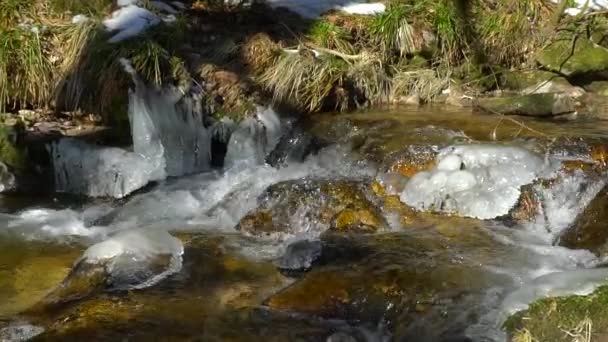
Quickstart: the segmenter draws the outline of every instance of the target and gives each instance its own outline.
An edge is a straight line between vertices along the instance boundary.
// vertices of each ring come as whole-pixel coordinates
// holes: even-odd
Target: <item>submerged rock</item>
[[[576,112],[576,103],[571,97],[565,94],[553,93],[543,93],[541,94],[534,94],[515,96],[491,97],[477,99],[476,107],[484,111],[496,114],[546,117],[569,114]]]
[[[341,231],[359,231],[372,232],[386,227],[386,223],[379,210],[365,195],[365,188],[355,181],[339,180],[324,180],[307,179],[298,181],[288,181],[275,184],[271,186],[259,197],[259,207],[246,215],[240,222],[237,229],[252,235],[266,235],[275,233],[290,234],[308,234],[312,237],[316,236],[330,228]]]
[[[395,340],[438,340],[450,336],[452,329],[467,327],[466,319],[459,321],[458,317],[466,317],[466,311],[472,309],[475,296],[482,296],[483,288],[500,277],[489,275],[476,266],[480,259],[475,260],[480,250],[489,239],[477,239],[477,248],[462,241],[453,241],[445,245],[442,237],[427,231],[425,235],[396,234],[359,237],[329,235],[324,237],[324,246],[319,265],[291,286],[269,298],[266,303],[270,308],[289,312],[330,318],[345,317],[349,320],[373,324],[386,323],[394,335]],[[454,251],[460,256],[459,262],[452,258]]]
[[[589,75],[593,73],[599,73],[608,71],[608,49],[594,43],[590,40],[585,38],[577,38],[567,37],[553,42],[538,53],[536,57],[537,62],[546,69],[562,74],[569,77]]]

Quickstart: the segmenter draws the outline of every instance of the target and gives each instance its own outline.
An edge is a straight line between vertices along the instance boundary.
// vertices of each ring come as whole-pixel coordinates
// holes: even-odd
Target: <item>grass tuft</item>
[[[312,112],[320,110],[326,103],[336,86],[342,86],[345,73],[348,65],[342,60],[333,56],[323,55],[319,57],[311,56],[312,52],[307,50],[296,53],[286,53],[282,55],[274,66],[270,66],[262,73],[260,80],[265,87],[272,92],[274,101],[288,103],[304,110]]]

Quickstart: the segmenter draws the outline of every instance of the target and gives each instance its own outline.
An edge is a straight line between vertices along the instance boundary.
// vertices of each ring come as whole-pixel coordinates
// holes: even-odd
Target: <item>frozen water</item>
[[[143,8],[131,4],[120,8],[112,13],[111,18],[105,19],[103,23],[106,29],[111,32],[116,32],[109,40],[110,43],[117,43],[137,36],[142,32],[153,26],[158,24],[162,21],[157,15]]]
[[[597,11],[604,10],[608,9],[608,0],[574,0],[575,7],[567,8],[565,13],[572,16],[576,16],[580,14],[584,8],[588,11]],[[551,0],[555,3],[559,3],[560,0]]]
[[[255,117],[248,118],[242,121],[232,134],[229,141],[224,162],[225,167],[229,168],[238,165],[242,166],[263,164],[267,155],[272,151],[278,142],[282,134],[281,122],[275,112],[269,108],[262,110],[259,108]]]
[[[103,264],[108,276],[112,279],[114,288],[144,288],[155,284],[169,275],[178,272],[182,266],[183,244],[164,230],[128,230],[117,234],[104,241],[89,247],[77,263],[96,264]],[[159,264],[163,264],[163,270],[157,271],[154,266]],[[169,258],[164,264],[159,258]]]
[[[89,19],[86,15],[80,14],[76,15],[72,18],[72,24],[80,24],[88,21]]]
[[[75,139],[62,139],[48,146],[53,163],[56,191],[81,194],[93,197],[107,196],[121,198],[153,181],[161,180],[171,176],[180,176],[208,170],[210,166],[210,156],[211,136],[204,124],[204,115],[201,102],[202,94],[195,92],[184,96],[174,87],[159,89],[149,88],[139,79],[128,62],[123,60],[125,70],[131,74],[135,82],[135,89],[129,92],[129,116],[133,140],[133,152],[120,148],[95,146]]]
[[[0,341],[5,342],[10,342],[27,341],[44,332],[44,329],[41,327],[32,325],[28,323],[13,323],[7,327],[0,329]]]
[[[481,219],[490,219],[505,215],[512,209],[519,199],[521,186],[532,183],[536,178],[547,176],[556,170],[555,163],[546,162],[542,157],[522,148],[512,146],[494,145],[458,145],[448,147],[440,151],[435,169],[418,173],[410,179],[400,197],[403,202],[419,210],[433,210]]]
[[[56,191],[61,192],[82,194],[93,197],[111,196],[117,198],[121,198],[146,185],[148,182],[165,178],[164,165],[164,160],[156,156],[146,156],[119,148],[94,146],[72,138],[65,138],[49,145],[48,149],[53,162],[55,185]]]
[[[137,76],[127,64],[125,68],[132,75],[135,82],[135,90],[130,91],[129,98],[129,117],[132,131],[134,152],[155,159],[159,158],[164,161],[165,172],[167,176],[178,176],[208,170],[210,165],[210,156],[211,136],[203,122],[205,114],[202,107],[202,95],[199,89],[193,90],[192,94],[184,97],[176,87],[169,87],[158,89],[147,87]]]

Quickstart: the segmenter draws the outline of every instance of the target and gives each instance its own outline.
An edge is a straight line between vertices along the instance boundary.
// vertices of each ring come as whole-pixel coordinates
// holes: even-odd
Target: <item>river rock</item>
[[[365,186],[356,182],[343,180],[323,180],[305,179],[305,180],[281,182],[271,186],[258,198],[259,207],[243,217],[236,229],[254,236],[268,235],[276,233],[289,234],[305,233],[317,235],[329,229],[340,231],[349,231],[372,232],[386,227],[387,225],[379,210],[365,195]]]
[[[598,119],[603,120],[608,120],[608,97],[600,94],[592,93],[588,93],[580,99],[581,105],[579,109],[578,107],[579,112],[589,117]]]
[[[571,97],[564,94],[554,93],[545,93],[543,94],[534,94],[515,96],[491,97],[477,99],[476,107],[484,111],[496,114],[529,116],[548,117],[560,115],[569,114],[576,112],[576,103]]]
[[[565,232],[560,237],[559,244],[566,247],[574,249],[587,249],[599,255],[606,255],[608,252],[608,229],[606,229],[606,222],[608,222],[608,187],[605,187],[591,202],[577,218],[573,225]]]
[[[575,97],[581,96],[585,92],[582,88],[573,86],[564,77],[552,72],[540,70],[529,70],[527,71],[506,71],[502,73],[501,82],[501,86],[506,89],[518,91],[522,94],[562,93]]]
[[[540,51],[536,57],[536,61],[543,67],[547,69],[564,75],[568,77],[586,75],[593,73],[600,73],[608,71],[608,49],[594,43],[590,39],[580,38],[573,39],[570,37],[565,37],[552,43]]]

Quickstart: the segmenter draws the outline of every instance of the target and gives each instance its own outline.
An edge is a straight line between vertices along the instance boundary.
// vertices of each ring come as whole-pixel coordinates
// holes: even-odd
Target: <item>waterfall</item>
[[[210,154],[211,136],[204,124],[204,114],[202,104],[202,90],[194,89],[188,94],[184,94],[178,89],[172,86],[159,89],[146,86],[127,61],[122,60],[125,69],[132,77],[136,88],[129,90],[129,117],[133,142],[133,151],[114,147],[97,146],[73,139],[64,138],[47,146],[53,163],[56,191],[80,194],[96,197],[105,196],[121,198],[153,181],[161,180],[170,176],[179,176],[208,170],[210,165]]]

